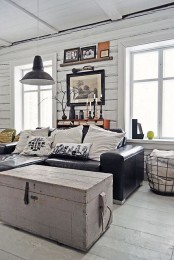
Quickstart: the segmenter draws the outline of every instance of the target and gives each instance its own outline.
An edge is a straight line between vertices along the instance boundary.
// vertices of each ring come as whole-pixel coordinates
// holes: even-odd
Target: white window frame
[[[128,38],[118,41],[118,126],[123,128],[126,132],[129,139],[133,138],[132,137],[131,114],[131,78],[126,75],[130,75],[130,58],[131,52],[136,50],[139,51],[149,48],[149,50],[156,49],[163,46],[169,46],[173,45],[174,37],[170,34],[164,33],[160,35],[156,34],[142,37],[133,37],[132,39]],[[162,65],[160,69],[162,69]]]
[[[32,65],[34,57],[30,58],[23,59],[11,63],[11,83],[10,81],[11,96],[10,100],[11,106],[11,127],[16,128],[17,132],[22,130],[23,128],[22,121],[20,125],[16,124],[15,116],[21,117],[22,120],[22,85],[19,81],[22,77],[22,70],[25,69],[32,67]],[[53,97],[56,95],[57,83],[57,55],[56,53],[54,54],[46,55],[42,55],[43,63],[47,65],[47,64],[50,60],[52,64],[52,76],[55,80],[55,84],[52,87],[52,95]],[[55,100],[53,99],[52,106],[52,117],[53,127],[56,127],[57,115],[57,105]]]
[[[53,87],[51,88],[46,88],[42,89],[42,86],[36,85],[37,89],[35,90],[36,89],[30,90],[25,90],[25,87],[22,83],[22,129],[24,129],[24,104],[25,106],[24,101],[24,94],[26,93],[33,92],[31,93],[36,92],[38,93],[38,126],[42,126],[41,124],[40,111],[41,113],[40,109],[40,105],[42,104],[40,104],[41,100],[40,101],[41,92],[48,91],[50,91],[51,90],[53,94]],[[44,70],[47,67],[52,67],[52,64],[46,63],[48,65],[44,65]],[[23,69],[22,72],[22,78],[26,73],[26,69]],[[32,69],[32,68],[33,67],[29,68]],[[53,122],[53,117],[52,120]]]

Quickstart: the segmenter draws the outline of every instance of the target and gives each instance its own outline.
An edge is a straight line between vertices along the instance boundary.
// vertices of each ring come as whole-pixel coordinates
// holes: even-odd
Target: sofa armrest
[[[111,173],[113,174],[113,183],[114,187],[113,191],[114,199],[117,200],[122,201],[130,195],[140,184],[143,181],[144,177],[144,148],[140,146],[126,145],[126,146],[116,149],[110,151],[102,154],[100,158],[100,164],[101,170],[102,172]]]
[[[15,149],[17,142],[13,142],[11,143],[7,143],[5,144],[1,143],[0,146],[0,154],[11,154]]]
[[[118,164],[116,163],[122,163],[126,160],[133,156],[134,156],[139,153],[145,150],[144,149],[144,148],[140,146],[127,145],[123,147],[120,147],[122,148],[112,150],[108,152],[102,154],[100,158],[100,162],[101,168],[105,169],[106,172],[108,167],[109,172],[113,172],[117,169],[114,167],[118,167]]]

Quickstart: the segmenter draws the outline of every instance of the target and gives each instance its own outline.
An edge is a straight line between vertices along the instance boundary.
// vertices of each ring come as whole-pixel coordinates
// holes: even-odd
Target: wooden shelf
[[[68,120],[57,120],[57,128],[62,127],[75,127],[81,125],[85,125],[83,126],[87,125],[85,126],[94,125],[99,126],[105,129],[109,129],[110,127],[110,120],[106,119],[81,119],[75,120],[77,119],[70,120],[66,119]]]
[[[92,59],[84,60],[73,62],[71,62],[60,64],[60,67],[72,66],[73,65],[83,64],[97,62],[105,61],[109,60],[113,60],[113,57],[111,56],[109,57],[105,57],[98,59]]]

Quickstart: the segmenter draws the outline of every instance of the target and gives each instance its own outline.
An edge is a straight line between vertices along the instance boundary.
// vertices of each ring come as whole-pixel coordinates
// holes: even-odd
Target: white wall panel
[[[91,26],[91,28],[79,30],[75,32],[70,32],[61,36],[55,37],[51,39],[46,39],[39,42],[40,55],[50,54],[56,52],[58,57],[57,62],[57,82],[62,84],[66,90],[66,74],[71,73],[73,67],[77,68],[81,68],[86,64],[83,64],[65,67],[60,67],[60,65],[63,61],[64,49],[76,47],[81,47],[93,45],[99,42],[109,40],[110,42],[110,55],[113,56],[113,60],[93,63],[88,64],[94,66],[96,70],[103,69],[105,70],[105,90],[106,104],[103,108],[104,117],[111,120],[111,128],[120,127],[117,125],[118,119],[118,41],[127,38],[132,39],[136,36],[147,36],[147,38],[152,37],[154,42],[156,34],[163,34],[165,39],[165,33],[170,33],[170,38],[174,37],[174,20],[172,10],[166,10],[168,11],[159,12],[140,17],[129,19],[108,25],[96,26]],[[0,50],[0,60],[5,63],[6,61],[11,62],[26,58],[35,56],[35,42],[29,42],[27,43]],[[3,107],[3,103],[8,112],[10,99],[9,93],[10,75],[9,66],[0,66],[0,111]],[[58,118],[60,119],[62,114],[60,111],[60,106],[58,106]],[[80,109],[84,109],[86,107],[76,107],[76,112],[78,113]],[[69,108],[67,108],[66,114],[69,115]],[[2,125],[0,122],[0,127],[4,124],[2,120]],[[7,86],[7,93],[5,89]],[[10,118],[8,118],[8,119],[10,123]]]
[[[10,127],[10,66],[8,65],[0,65],[0,128],[5,128]]]

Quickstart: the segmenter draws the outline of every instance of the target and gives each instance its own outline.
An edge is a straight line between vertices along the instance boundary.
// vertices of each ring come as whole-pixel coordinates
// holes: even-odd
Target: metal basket
[[[159,157],[155,157],[148,155],[146,161],[146,171],[148,179],[149,185],[152,191],[158,194],[163,195],[170,196],[174,196],[174,159],[165,158]]]

